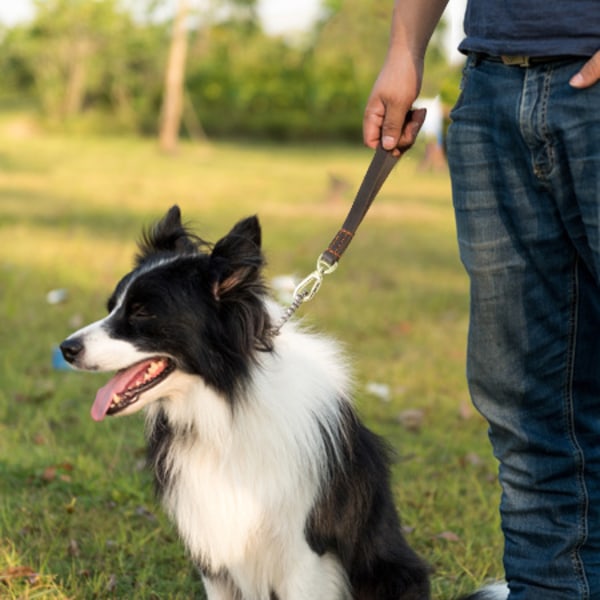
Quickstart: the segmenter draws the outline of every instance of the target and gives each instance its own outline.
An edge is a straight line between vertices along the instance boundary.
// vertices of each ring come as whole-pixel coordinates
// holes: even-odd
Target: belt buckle
[[[530,61],[530,57],[522,55],[501,55],[500,58],[503,64],[510,66],[530,67]]]

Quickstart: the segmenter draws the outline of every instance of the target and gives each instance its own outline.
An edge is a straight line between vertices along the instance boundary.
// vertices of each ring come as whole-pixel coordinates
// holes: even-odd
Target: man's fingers
[[[403,108],[399,108],[395,106],[389,106],[386,112],[381,129],[381,143],[384,149],[391,150],[398,147],[400,140],[402,136],[406,117],[407,117],[407,110]]]
[[[418,109],[413,109],[407,112],[401,129],[401,133],[398,139],[394,141],[393,145],[386,145],[384,136],[382,138],[382,146],[387,150],[393,150],[395,154],[399,155],[407,150],[413,145],[426,117],[426,109],[422,108]]]
[[[365,111],[363,123],[363,138],[365,145],[371,148],[376,148],[380,143],[385,150],[401,149],[405,150],[412,146],[425,120],[426,110],[422,109],[407,110],[398,103],[386,102],[377,98],[371,98],[368,103]]]
[[[420,130],[425,120],[426,114],[426,109],[421,108],[410,110],[407,114],[402,133],[397,145],[403,150],[406,150],[413,145]]]
[[[366,146],[372,148],[376,148],[380,141],[381,134],[381,130],[385,112],[385,108],[378,109],[368,105],[365,111],[363,123],[363,140]]]
[[[581,89],[589,87],[593,85],[600,80],[600,51],[597,51],[584,65],[580,71],[571,78],[570,85],[573,87]]]

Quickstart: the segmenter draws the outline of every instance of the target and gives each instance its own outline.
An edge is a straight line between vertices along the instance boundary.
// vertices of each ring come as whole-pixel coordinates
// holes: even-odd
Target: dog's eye
[[[140,320],[153,318],[154,316],[150,310],[147,307],[140,303],[135,303],[131,305],[129,313],[129,318],[132,319]]]

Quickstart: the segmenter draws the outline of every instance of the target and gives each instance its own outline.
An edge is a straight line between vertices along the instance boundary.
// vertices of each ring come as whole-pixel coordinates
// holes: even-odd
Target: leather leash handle
[[[370,207],[378,192],[398,160],[399,156],[394,156],[393,152],[385,150],[380,146],[378,146],[356,196],[352,206],[342,226],[330,243],[328,247],[322,254],[322,259],[330,265],[338,262],[352,240],[355,233]]]
[[[321,256],[321,259],[331,267],[338,262],[352,240],[356,231],[364,218],[377,194],[398,160],[412,145],[425,119],[425,111],[423,109],[416,111],[410,111],[407,117],[407,123],[412,121],[414,135],[413,140],[408,146],[389,151],[384,149],[381,145],[378,146],[357,193],[349,213],[341,228],[337,233]]]

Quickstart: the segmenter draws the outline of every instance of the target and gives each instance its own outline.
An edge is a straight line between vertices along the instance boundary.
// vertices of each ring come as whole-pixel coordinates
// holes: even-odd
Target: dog
[[[269,297],[263,277],[264,258],[261,249],[261,230],[257,217],[245,218],[214,245],[207,244],[182,224],[180,210],[176,205],[141,239],[133,270],[121,279],[108,302],[108,315],[74,333],[60,345],[64,357],[75,369],[117,373],[97,394],[91,410],[92,418],[100,422],[108,415],[128,415],[145,408],[148,455],[158,497],[201,575],[208,600],[424,600],[430,597],[429,567],[409,546],[403,534],[390,485],[390,453],[385,443],[361,423],[351,402],[349,369],[343,354],[331,340],[289,322],[275,335],[273,326],[283,312]],[[470,599],[501,598],[493,587]]]

